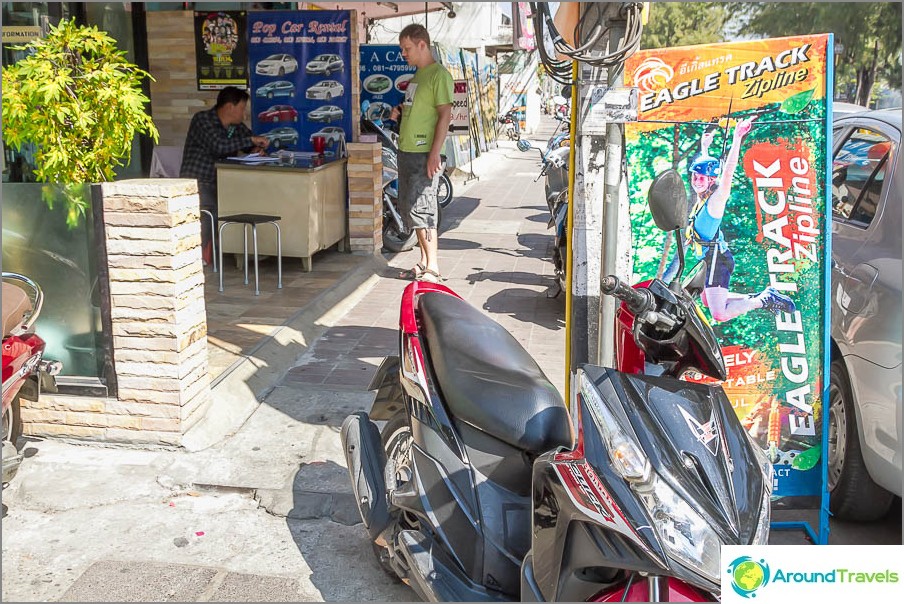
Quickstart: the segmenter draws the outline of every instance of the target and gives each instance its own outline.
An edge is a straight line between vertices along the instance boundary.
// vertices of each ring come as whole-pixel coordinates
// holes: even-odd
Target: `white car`
[[[280,76],[297,71],[298,67],[297,59],[287,54],[274,54],[257,63],[255,69],[255,73],[259,75],[276,75]]]
[[[345,132],[343,128],[334,126],[329,126],[313,133],[310,137],[312,143],[315,137],[321,137],[325,139],[326,144],[335,144],[345,139]]]
[[[328,123],[333,121],[340,120],[344,117],[344,110],[336,105],[324,105],[307,113],[307,117],[309,121],[318,122],[323,122]]]
[[[344,67],[344,61],[339,55],[333,54],[322,54],[317,56],[307,64],[305,70],[307,74],[321,74],[327,76],[337,72],[341,72]]]
[[[335,80],[324,80],[306,89],[306,99],[333,99],[344,95],[344,86],[339,82]]]

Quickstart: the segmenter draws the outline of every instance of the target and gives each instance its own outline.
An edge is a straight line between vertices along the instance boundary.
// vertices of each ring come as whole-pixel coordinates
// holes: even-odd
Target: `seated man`
[[[213,108],[196,113],[192,118],[184,146],[180,174],[181,178],[193,178],[198,181],[200,208],[211,212],[216,225],[218,217],[216,162],[240,151],[261,151],[267,148],[270,140],[266,137],[253,135],[250,129],[243,123],[249,98],[247,91],[229,85],[219,92],[216,104]],[[202,257],[205,265],[212,262],[212,238],[207,221],[202,219]]]

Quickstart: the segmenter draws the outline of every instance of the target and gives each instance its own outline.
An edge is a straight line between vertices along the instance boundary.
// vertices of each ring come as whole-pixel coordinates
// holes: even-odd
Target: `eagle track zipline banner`
[[[828,278],[830,218],[827,201],[828,163],[830,148],[832,35],[828,34],[639,51],[626,61],[625,84],[638,88],[638,121],[626,125],[626,151],[633,251],[633,283],[659,277],[669,281],[677,271],[676,238],[655,228],[646,201],[652,179],[666,170],[677,169],[688,186],[688,226],[684,234],[686,265],[682,280],[695,274],[702,289],[698,303],[716,330],[730,374],[721,384],[743,425],[772,460],[775,471],[774,498],[820,496],[824,490],[822,471],[824,406],[828,374]],[[688,378],[711,381],[700,374]]]

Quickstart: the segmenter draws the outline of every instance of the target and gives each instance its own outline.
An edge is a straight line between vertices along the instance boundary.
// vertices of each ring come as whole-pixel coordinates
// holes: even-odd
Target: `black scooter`
[[[371,413],[354,413],[343,422],[341,436],[354,495],[377,556],[384,568],[429,601],[718,601],[722,571],[719,556],[721,544],[762,544],[768,542],[772,465],[743,429],[721,387],[678,380],[689,369],[723,380],[727,372],[716,337],[681,283],[656,280],[633,287],[607,276],[602,291],[624,301],[618,318],[623,337],[618,370],[585,365],[574,374],[570,410],[536,363],[508,332],[442,285],[415,281],[404,290],[400,311],[400,356],[385,359],[371,385],[377,392]],[[650,195],[657,225],[680,234],[687,216],[686,189],[679,181],[660,180]],[[381,431],[373,421],[386,421]]]

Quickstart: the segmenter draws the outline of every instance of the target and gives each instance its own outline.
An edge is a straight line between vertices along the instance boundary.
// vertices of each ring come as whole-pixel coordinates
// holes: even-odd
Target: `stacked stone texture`
[[[382,147],[380,143],[348,143],[349,154],[347,167],[348,173],[349,207],[349,239],[351,252],[361,254],[371,254],[379,252],[382,246]]]
[[[200,253],[199,211],[196,181],[183,179],[152,179],[102,184],[110,288],[114,362],[118,388],[116,400],[42,394],[39,403],[28,402],[22,413],[26,434],[59,436],[116,442],[179,445],[183,434],[203,417],[210,403],[204,276]]]

